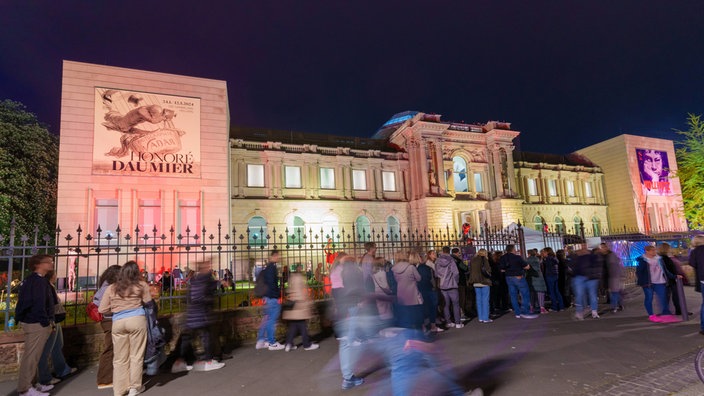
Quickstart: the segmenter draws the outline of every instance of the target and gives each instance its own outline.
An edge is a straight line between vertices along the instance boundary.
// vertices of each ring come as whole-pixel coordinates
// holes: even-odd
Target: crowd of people
[[[356,371],[361,350],[378,354],[384,358],[390,368],[393,395],[404,395],[417,384],[419,371],[435,376],[435,386],[445,394],[466,395],[451,371],[441,370],[433,342],[437,334],[452,329],[461,329],[474,317],[482,326],[510,313],[517,319],[535,319],[542,315],[574,307],[574,320],[599,319],[598,299],[605,298],[614,314],[623,309],[624,267],[619,258],[605,243],[594,249],[530,249],[524,259],[511,244],[501,252],[474,249],[470,242],[460,247],[445,246],[439,250],[399,249],[390,258],[378,256],[376,244],[368,242],[361,257],[337,251],[329,271],[335,335],[338,342],[342,390],[363,386],[364,380]],[[157,307],[153,299],[158,297],[145,281],[137,263],[130,261],[121,266],[113,265],[104,270],[92,302],[102,315],[100,324],[104,333],[104,347],[99,360],[97,380],[98,389],[112,388],[115,396],[134,396],[144,391],[142,380],[145,365],[150,375],[165,361],[157,320]],[[21,284],[16,314],[25,334],[25,352],[22,357],[17,388],[20,395],[45,396],[59,382],[77,370],[68,365],[62,353],[63,339],[60,322],[65,318],[65,312],[56,292],[53,256],[36,254],[28,262],[33,272]],[[260,274],[263,315],[255,348],[290,351],[300,348],[309,352],[320,347],[308,334],[308,321],[314,314],[307,283],[313,268],[286,273],[286,283],[278,274],[279,251],[273,250]],[[197,264],[189,282],[185,317],[180,324],[180,347],[176,350],[171,372],[208,371],[224,368],[218,337],[213,337],[215,293],[221,284],[213,276],[210,260],[203,260]],[[637,259],[636,282],[643,290],[645,311],[651,319],[659,316],[683,313],[676,286],[683,273],[668,244],[646,246],[644,254]],[[704,235],[694,239],[689,263],[696,269],[698,292],[704,277]],[[284,343],[276,340],[276,328],[280,318],[289,326]],[[704,299],[701,310],[701,333],[704,334]],[[653,297],[658,301],[659,312],[654,312]],[[474,389],[468,394],[479,395],[482,389]],[[197,337],[199,348],[192,346]]]

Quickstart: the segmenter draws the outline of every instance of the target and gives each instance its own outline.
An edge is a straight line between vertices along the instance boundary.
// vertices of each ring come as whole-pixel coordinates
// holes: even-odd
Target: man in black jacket
[[[515,245],[509,244],[506,248],[506,253],[500,258],[500,265],[501,271],[505,272],[507,282],[509,289],[510,298],[516,318],[533,319],[538,316],[530,312],[530,293],[528,284],[525,277],[525,272],[530,266],[523,258],[515,253]],[[519,306],[518,298],[519,292],[521,297],[521,303]]]
[[[40,254],[30,257],[28,263],[33,272],[21,284],[15,312],[17,321],[22,323],[22,327],[25,335],[25,346],[20,365],[17,391],[22,396],[41,396],[48,395],[47,391],[53,388],[53,385],[36,384],[36,388],[32,387],[32,382],[37,373],[38,364],[46,342],[54,328],[54,301],[51,286],[45,276],[54,266],[53,256]]]
[[[285,346],[277,342],[275,338],[276,325],[281,311],[281,307],[279,302],[280,292],[277,264],[279,258],[279,254],[278,250],[272,250],[266,267],[260,272],[258,276],[263,278],[267,286],[266,292],[263,298],[265,303],[264,310],[264,316],[260,325],[258,335],[258,340],[256,344],[256,349],[283,350]]]

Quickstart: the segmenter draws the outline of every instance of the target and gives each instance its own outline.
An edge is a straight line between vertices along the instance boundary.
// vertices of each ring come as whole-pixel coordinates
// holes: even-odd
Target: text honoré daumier
[[[165,154],[150,153],[132,152],[129,161],[113,160],[112,170],[116,171],[154,173],[193,173],[193,165],[194,159],[192,153],[182,154],[173,154],[169,153]]]

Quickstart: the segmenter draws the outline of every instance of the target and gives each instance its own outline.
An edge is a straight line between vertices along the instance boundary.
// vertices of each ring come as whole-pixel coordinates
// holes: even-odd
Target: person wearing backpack
[[[269,260],[266,266],[258,276],[262,278],[266,285],[266,292],[263,297],[264,301],[264,316],[260,325],[258,333],[258,340],[256,344],[256,349],[283,350],[285,346],[276,341],[275,336],[277,322],[281,311],[281,307],[279,301],[280,293],[277,264],[279,260],[279,251],[275,249],[270,252]]]

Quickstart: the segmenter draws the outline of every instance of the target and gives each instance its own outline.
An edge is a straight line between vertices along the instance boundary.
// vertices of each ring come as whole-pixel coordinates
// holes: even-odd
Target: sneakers
[[[459,323],[455,325],[456,326],[454,327],[459,329],[464,327],[464,324],[460,323]]]
[[[53,378],[47,383],[50,385],[55,385],[62,381],[61,380],[61,379],[55,377],[51,377]]]
[[[597,311],[593,310],[592,309],[591,314],[592,318],[597,319],[601,317],[599,316]]]
[[[490,323],[494,321],[491,319],[487,319],[489,320],[479,320],[480,323]]]
[[[285,347],[285,351],[288,352],[292,350],[296,350],[297,348],[298,347],[290,344],[286,344]]]
[[[341,387],[344,390],[350,389],[361,385],[364,383],[364,379],[362,378],[357,377],[353,375],[353,376],[348,379],[343,379]]]
[[[75,367],[70,367],[68,370],[68,372],[62,375],[60,378],[63,379],[77,372],[79,370]]]
[[[210,359],[212,360],[204,361],[198,361],[193,365],[193,369],[196,371],[204,371],[202,372],[216,370],[224,367],[225,363],[218,362],[214,360]]]
[[[38,390],[33,387],[30,387],[26,392],[20,393],[18,394],[21,396],[47,396],[50,394],[47,392],[42,392]]]
[[[439,333],[445,331],[442,328],[435,326],[432,329],[431,327],[431,332],[434,332]]]
[[[50,390],[54,388],[54,385],[50,384],[44,385],[46,384],[42,384],[38,383],[35,385],[35,389],[40,392],[46,393]]]
[[[515,315],[516,318],[520,319],[521,317],[521,315]]]
[[[108,389],[113,387],[113,384],[111,383],[109,384],[98,384],[97,387],[99,389]],[[191,367],[192,369],[192,366]]]
[[[265,349],[269,348],[269,343],[263,340],[258,340],[256,344],[256,349]]]
[[[303,348],[304,350],[309,351],[319,349],[320,345],[315,343],[311,343],[312,344],[308,347],[305,347]]]
[[[135,396],[145,391],[146,389],[143,384],[142,386],[141,384],[140,388],[137,389],[131,388],[127,394],[127,396]]]
[[[447,323],[446,327],[449,328],[453,328],[455,327],[455,323],[449,322],[451,323]]]
[[[520,315],[520,318],[527,319],[534,319],[538,317],[538,315],[536,314],[524,314]]]
[[[268,345],[268,350],[273,351],[277,350],[281,350],[285,348],[285,346],[277,342],[275,342],[273,343]]]
[[[540,313],[543,314],[547,314],[549,312],[546,308],[542,307],[541,308]]]
[[[574,317],[576,320],[580,321],[584,320],[584,317],[582,313],[576,313]]]
[[[171,373],[176,373],[185,372],[189,371],[193,369],[193,366],[187,365],[185,361],[178,359],[173,365],[171,369]],[[99,388],[100,390],[100,386],[99,384]],[[111,383],[110,386],[112,386]]]

